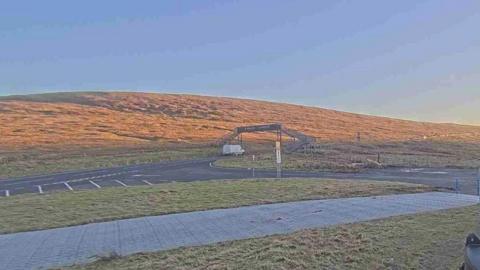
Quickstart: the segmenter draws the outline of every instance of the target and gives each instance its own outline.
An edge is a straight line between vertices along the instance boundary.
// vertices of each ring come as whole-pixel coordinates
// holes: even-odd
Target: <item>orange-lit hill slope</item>
[[[111,146],[134,145],[153,141],[166,142],[206,142],[216,140],[236,126],[264,123],[280,122],[289,128],[298,130],[320,139],[333,140],[352,140],[357,132],[361,132],[362,137],[378,140],[391,140],[398,141],[424,138],[453,141],[480,141],[480,127],[463,125],[426,123],[348,113],[319,108],[252,100],[188,95],[133,93],[99,93],[62,93],[4,97],[0,97],[0,147],[4,149],[46,146]]]

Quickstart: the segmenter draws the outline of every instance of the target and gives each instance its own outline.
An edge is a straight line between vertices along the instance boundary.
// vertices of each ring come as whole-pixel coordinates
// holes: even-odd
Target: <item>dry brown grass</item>
[[[205,146],[221,137],[237,126],[263,123],[280,122],[289,128],[301,131],[318,139],[320,146],[315,155],[305,156],[294,154],[287,165],[291,169],[338,170],[351,170],[351,162],[373,158],[380,151],[385,163],[395,165],[416,165],[475,167],[479,164],[478,154],[471,154],[473,150],[479,149],[480,127],[460,125],[424,123],[347,113],[311,107],[251,100],[184,95],[132,93],[57,93],[37,95],[0,97],[0,178],[46,173],[75,169],[83,169],[171,159],[164,155],[177,151],[178,147],[198,148]],[[274,139],[273,134],[245,134],[245,139],[249,142]],[[198,151],[189,154],[183,151],[181,158],[198,157]],[[356,133],[361,132],[362,144],[355,143]],[[259,157],[270,163],[271,156],[263,154]],[[271,151],[271,141],[263,148]],[[213,147],[205,152],[211,155]]]
[[[426,136],[431,139],[443,141],[458,141],[471,142],[480,140],[480,127],[460,125],[424,123],[347,113],[311,107],[251,100],[183,95],[127,93],[64,93],[0,98],[0,132],[1,136],[0,149],[8,149],[48,147],[98,146],[134,145],[156,142],[199,142],[212,141],[220,137],[236,126],[250,124],[281,122],[290,128],[298,130],[322,140],[351,140],[361,131],[362,138],[389,141],[419,140]]]

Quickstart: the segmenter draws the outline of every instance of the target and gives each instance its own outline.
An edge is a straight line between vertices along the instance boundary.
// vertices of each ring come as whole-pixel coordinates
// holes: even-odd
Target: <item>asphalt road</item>
[[[69,172],[48,175],[27,177],[0,181],[0,196],[12,196],[25,193],[43,193],[55,191],[67,191],[85,189],[96,189],[108,187],[123,187],[143,185],[152,185],[175,181],[196,181],[218,179],[270,178],[276,177],[276,172],[268,170],[236,169],[217,168],[212,165],[215,159],[206,159],[175,161],[152,164],[137,165],[85,171]],[[284,171],[282,177],[308,177],[342,179],[390,180],[431,185],[454,190],[458,179],[458,191],[467,194],[477,194],[477,171],[472,169],[454,169],[446,168],[442,169],[420,168],[413,169],[403,168],[388,168],[384,169],[372,169],[363,171],[359,173],[306,172],[296,171]]]

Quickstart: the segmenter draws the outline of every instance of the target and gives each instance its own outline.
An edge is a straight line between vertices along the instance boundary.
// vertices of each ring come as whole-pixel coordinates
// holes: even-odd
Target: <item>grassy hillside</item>
[[[306,155],[299,153],[284,156],[285,168],[308,170],[356,171],[381,154],[381,161],[385,166],[442,167],[447,166],[477,168],[480,164],[480,127],[463,125],[424,123],[348,113],[319,108],[252,100],[184,95],[132,93],[56,93],[35,95],[0,97],[0,179],[26,175],[50,173],[60,171],[96,168],[209,156],[219,153],[218,147],[208,145],[240,125],[280,122],[289,128],[298,130],[317,138],[320,142],[313,153]],[[252,139],[274,140],[274,134],[250,134],[246,136],[248,157],[220,161],[217,165],[240,167],[273,167],[272,143],[260,144]],[[257,162],[252,165],[250,154],[256,154]],[[361,133],[361,143],[356,142],[357,131]]]
[[[0,97],[0,131],[1,137],[0,146],[3,150],[24,148],[49,147],[138,145],[161,142],[187,142],[192,143],[214,141],[236,126],[263,123],[280,122],[290,128],[299,130],[322,140],[353,140],[360,131],[363,139],[389,141],[422,140],[425,136],[430,140],[474,142],[480,140],[480,127],[462,125],[425,123],[362,115],[311,107],[251,100],[184,95],[133,93],[58,93],[35,95]]]

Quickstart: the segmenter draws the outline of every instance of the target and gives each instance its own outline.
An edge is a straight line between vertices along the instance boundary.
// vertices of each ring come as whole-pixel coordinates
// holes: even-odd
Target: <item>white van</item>
[[[222,153],[224,155],[243,155],[245,151],[246,150],[242,149],[241,145],[233,145],[227,144],[223,146]]]

